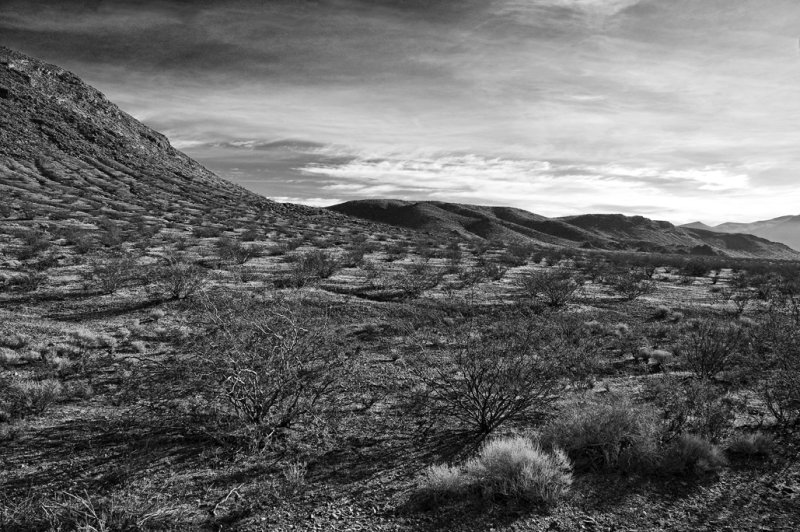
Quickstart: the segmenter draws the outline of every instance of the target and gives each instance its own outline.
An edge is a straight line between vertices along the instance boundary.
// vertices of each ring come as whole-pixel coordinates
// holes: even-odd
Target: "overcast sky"
[[[276,200],[327,205],[351,199],[382,197],[516,206],[548,216],[596,212],[621,212],[677,222],[749,221],[800,213],[800,48],[800,0],[201,0],[143,1],[0,0],[0,43],[72,70],[138,119],[169,136],[173,144],[221,175]]]

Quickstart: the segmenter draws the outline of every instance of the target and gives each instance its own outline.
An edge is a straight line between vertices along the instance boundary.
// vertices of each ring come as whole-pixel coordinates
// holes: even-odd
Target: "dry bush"
[[[279,288],[301,288],[312,282],[322,279],[327,279],[343,267],[341,263],[333,254],[320,250],[312,250],[292,257],[292,265],[288,277],[284,277],[276,280],[275,285]]]
[[[4,411],[13,419],[20,419],[32,415],[38,415],[44,412],[62,397],[62,386],[58,381],[50,379],[39,381],[19,377],[0,379],[0,411]]]
[[[652,412],[623,400],[613,400],[571,404],[563,410],[542,429],[541,440],[546,447],[563,448],[574,463],[577,470],[637,472],[652,470],[659,463],[660,424]]]
[[[150,291],[163,298],[179,300],[188,298],[199,292],[207,284],[207,275],[204,269],[180,256],[167,256],[161,264],[151,268],[149,277],[153,280],[153,284],[149,287]]]
[[[189,364],[192,370],[191,388],[208,404],[239,423],[257,429],[258,438],[268,439],[277,432],[287,429],[308,416],[325,411],[335,405],[336,393],[345,376],[348,363],[333,334],[326,314],[301,303],[284,300],[251,301],[232,295],[218,295],[203,301],[206,332],[195,340]]]
[[[225,237],[221,237],[217,243],[217,248],[220,259],[227,261],[231,261],[237,264],[245,264],[249,259],[257,258],[260,254],[259,249],[254,245],[246,245],[241,242]]]
[[[701,437],[689,434],[684,434],[668,445],[665,450],[660,466],[661,471],[666,473],[684,476],[702,475],[716,472],[728,464],[722,450],[717,446]]]
[[[710,318],[690,322],[682,329],[682,334],[677,343],[676,350],[685,362],[688,368],[701,378],[710,379],[722,371],[729,369],[739,360],[741,353],[747,342],[747,331],[737,324]]]
[[[735,434],[727,441],[726,450],[730,455],[747,457],[758,456],[765,457],[771,454],[774,443],[774,438],[770,435],[758,432],[747,434]]]
[[[519,277],[517,283],[527,297],[533,300],[540,299],[548,306],[554,308],[561,307],[573,300],[577,291],[582,286],[568,269],[555,268],[550,270],[534,270],[526,272]]]
[[[652,294],[656,289],[656,283],[650,280],[650,276],[645,271],[637,270],[632,270],[625,272],[616,274],[610,277],[607,281],[616,293],[618,293],[625,301],[632,301],[642,296]]]
[[[419,398],[430,412],[430,419],[448,419],[478,438],[483,438],[504,424],[536,418],[549,408],[569,383],[586,380],[592,372],[596,359],[596,352],[592,345],[582,340],[577,328],[566,325],[553,316],[529,318],[515,316],[490,325],[481,326],[478,322],[456,323],[446,334],[451,347],[442,357],[428,352],[413,369],[421,385]]]
[[[645,386],[644,393],[647,398],[660,409],[664,423],[665,439],[670,440],[687,433],[695,434],[713,442],[718,442],[724,438],[732,428],[736,411],[742,406],[735,396],[708,380],[691,380],[687,381],[673,377],[666,377],[656,381],[649,381]]]
[[[485,444],[476,456],[460,467],[446,466],[430,467],[422,481],[422,492],[435,502],[472,493],[480,494],[484,499],[533,503],[554,504],[568,492],[572,483],[571,464],[563,451],[557,450],[547,452],[530,439],[522,437],[498,438]]]
[[[88,273],[88,280],[97,287],[103,294],[111,294],[128,284],[142,277],[140,268],[137,264],[136,258],[126,255],[122,255],[96,259],[91,264]]]
[[[785,309],[774,309],[765,315],[761,321],[752,330],[750,348],[745,364],[749,374],[756,379],[756,391],[778,423],[785,426],[792,426],[800,422],[800,319]]]
[[[17,290],[26,293],[35,291],[47,280],[47,276],[41,272],[33,271],[29,271],[18,275],[3,279],[0,283],[0,289],[4,291],[7,290]]]

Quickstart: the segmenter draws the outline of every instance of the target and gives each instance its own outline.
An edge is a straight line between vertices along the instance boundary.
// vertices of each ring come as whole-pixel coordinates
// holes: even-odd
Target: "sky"
[[[353,199],[390,198],[514,206],[547,216],[616,212],[682,223],[748,221],[800,213],[800,0],[138,0],[0,0],[0,43],[71,70],[130,114],[169,137],[172,144],[220,175],[272,199],[325,206]]]

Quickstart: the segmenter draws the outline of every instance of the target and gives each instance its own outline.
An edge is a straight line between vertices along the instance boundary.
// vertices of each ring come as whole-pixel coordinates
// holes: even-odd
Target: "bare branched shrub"
[[[154,282],[151,288],[157,295],[170,299],[184,299],[195,294],[204,287],[207,282],[206,270],[180,256],[167,256],[161,264],[152,269],[151,276]]]
[[[709,318],[691,322],[684,328],[683,333],[678,341],[677,349],[687,366],[700,378],[708,379],[712,378],[720,372],[729,368],[735,363],[747,341],[746,332],[740,325]]]
[[[95,259],[91,264],[88,273],[89,282],[97,286],[100,291],[105,294],[112,294],[132,281],[141,278],[141,272],[135,259],[127,254],[121,256],[109,257],[101,259]]]
[[[694,434],[716,443],[723,439],[732,428],[736,410],[740,405],[733,395],[708,380],[691,380],[687,381],[674,377],[666,377],[657,381],[650,381],[645,387],[644,393],[661,411],[665,429],[664,440],[671,440],[688,433]]]
[[[482,438],[509,422],[535,419],[551,406],[569,382],[585,379],[596,355],[592,347],[573,334],[578,328],[560,327],[550,316],[534,319],[509,319],[484,328],[473,322],[461,325],[462,329],[450,330],[449,337],[450,346],[443,355],[430,353],[415,370],[421,384],[425,403],[435,419],[449,419],[474,436]]]
[[[332,254],[321,250],[313,250],[298,255],[292,258],[292,265],[290,269],[288,277],[284,277],[275,281],[276,286],[280,287],[297,288],[301,288],[309,283],[323,279],[327,279],[341,269],[342,265],[340,261]]]
[[[308,415],[329,409],[348,364],[333,336],[326,314],[296,302],[278,300],[257,302],[243,300],[233,295],[205,299],[203,303],[206,319],[206,333],[195,342],[191,363],[194,375],[193,387],[206,402],[244,425],[257,428],[261,438],[269,439],[275,432],[288,428]]]
[[[521,275],[518,280],[518,286],[522,289],[525,296],[531,299],[541,299],[548,307],[562,307],[572,300],[581,285],[569,270],[558,268],[547,270],[532,270]]]
[[[785,426],[791,426],[800,422],[800,323],[794,315],[784,310],[776,309],[765,315],[752,333],[752,340],[745,364],[749,372],[756,380],[756,391],[778,423]]]
[[[244,264],[249,260],[258,257],[260,254],[259,248],[252,244],[248,245],[242,243],[242,242],[225,237],[221,237],[217,243],[217,247],[220,259],[227,261],[231,261],[237,264]]]
[[[639,270],[631,270],[626,272],[615,274],[608,281],[612,288],[626,301],[631,301],[645,295],[652,294],[656,289],[656,284],[645,271]]]

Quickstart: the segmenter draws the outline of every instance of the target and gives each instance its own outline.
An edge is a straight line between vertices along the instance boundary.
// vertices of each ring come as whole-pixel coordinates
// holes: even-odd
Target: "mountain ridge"
[[[723,233],[741,233],[750,234],[776,242],[782,243],[796,250],[800,250],[800,215],[784,215],[772,219],[749,222],[725,222],[712,227],[701,222],[693,222],[680,227],[703,229]]]
[[[594,248],[599,249],[728,256],[742,258],[800,259],[800,253],[784,245],[756,236],[737,233],[722,233],[696,228],[676,226],[670,222],[653,220],[640,216],[627,216],[620,214],[587,214],[550,218],[517,208],[472,205],[432,201],[411,201],[390,199],[350,200],[327,209],[377,222],[424,231],[453,233],[465,237],[496,238],[528,241],[543,245]]]

